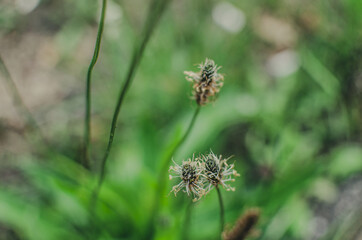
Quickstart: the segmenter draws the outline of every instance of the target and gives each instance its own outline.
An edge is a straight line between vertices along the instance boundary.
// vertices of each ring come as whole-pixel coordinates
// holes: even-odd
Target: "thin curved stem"
[[[165,159],[161,168],[161,170],[158,181],[158,195],[160,196],[164,190],[165,189],[166,181],[164,181],[166,175],[172,158],[185,141],[189,135],[194,125],[201,108],[199,104],[195,111],[188,127],[184,135],[170,153]]]
[[[108,143],[105,153],[102,159],[101,166],[100,174],[97,186],[94,191],[92,203],[92,208],[94,208],[97,202],[98,194],[103,183],[105,177],[106,165],[112,146],[116,128],[119,115],[124,98],[128,91],[133,79],[136,70],[140,63],[143,53],[150,38],[161,16],[170,0],[153,0],[150,5],[148,14],[140,43],[135,47],[132,58],[130,66],[124,83],[120,90],[120,92],[114,112],[112,120]]]
[[[225,222],[224,215],[224,206],[222,197],[221,192],[218,186],[214,187],[216,188],[218,196],[220,209],[220,239],[223,232],[224,228],[224,220]]]
[[[106,14],[107,0],[102,0],[102,7],[99,26],[98,27],[97,39],[95,44],[93,56],[90,63],[87,73],[86,86],[86,100],[85,123],[84,140],[83,155],[83,164],[85,168],[90,168],[89,154],[89,150],[91,131],[91,79],[93,70],[98,58],[99,54],[102,37],[103,33],[105,16]]]
[[[185,141],[189,135],[194,125],[201,108],[199,105],[195,111],[188,127],[185,133],[181,139],[177,143],[170,153],[166,157],[162,162],[163,162],[158,179],[156,192],[152,210],[151,213],[150,218],[146,232],[145,236],[148,238],[154,234],[154,220],[158,213],[160,204],[161,197],[164,191],[166,186],[166,181],[165,180],[170,162],[172,158],[177,151]]]
[[[187,138],[191,131],[195,123],[197,117],[200,111],[201,107],[202,106],[198,105],[195,111],[191,121],[188,128],[185,133],[183,137],[180,141],[177,146],[174,150],[174,152],[172,152],[172,155],[174,155],[174,154],[178,149],[184,142]]]

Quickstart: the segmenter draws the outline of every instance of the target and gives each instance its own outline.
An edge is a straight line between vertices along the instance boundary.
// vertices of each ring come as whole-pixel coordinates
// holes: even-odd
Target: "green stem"
[[[153,235],[154,233],[154,225],[155,221],[154,221],[158,213],[160,204],[161,204],[161,196],[162,196],[166,186],[166,177],[169,165],[172,158],[175,154],[177,151],[185,141],[189,135],[194,125],[201,108],[202,107],[198,106],[194,113],[190,123],[185,133],[178,143],[175,146],[162,162],[163,162],[158,179],[156,192],[155,197],[153,204],[153,208],[151,212],[150,218],[148,226],[146,230],[146,239]]]
[[[94,192],[94,196],[92,209],[95,207],[100,189],[103,183],[105,176],[106,165],[112,146],[116,128],[119,115],[124,98],[130,86],[137,68],[141,60],[143,53],[148,42],[161,16],[170,0],[153,0],[150,5],[148,15],[143,32],[141,40],[138,46],[134,50],[130,66],[124,83],[120,90],[120,92],[114,112],[112,120],[108,143],[105,153],[102,159],[101,166],[101,170],[100,175],[97,186]]]
[[[193,200],[191,198],[187,206],[184,220],[181,234],[181,238],[179,239],[185,240],[189,239],[189,235],[188,234],[190,229],[191,221],[191,217],[192,211],[194,204]]]
[[[165,189],[166,183],[165,179],[167,174],[168,169],[172,158],[185,141],[189,135],[194,125],[201,108],[202,107],[198,106],[194,113],[189,125],[184,135],[183,136],[167,157],[163,162],[158,180],[158,184],[157,195],[156,193],[157,198],[160,198]]]
[[[191,131],[193,127],[197,117],[200,111],[201,107],[202,106],[198,105],[195,111],[191,121],[183,137],[175,148],[172,154],[173,155],[184,142],[187,138]],[[166,166],[168,169],[168,163],[167,166]],[[169,163],[170,161],[167,162]]]
[[[218,196],[220,209],[220,238],[222,234],[224,229],[224,206],[222,197],[221,192],[218,186],[214,187],[216,188]]]
[[[89,150],[91,130],[91,94],[91,79],[93,70],[98,58],[100,49],[104,26],[104,22],[106,13],[107,0],[103,0],[102,3],[102,9],[100,19],[100,24],[99,22],[97,37],[94,49],[93,57],[92,58],[87,72],[86,87],[86,103],[85,120],[85,124],[83,158],[83,163],[84,167],[88,168],[90,167],[89,156]]]
[[[185,141],[189,135],[195,123],[197,117],[200,111],[201,107],[198,105],[195,111],[188,127],[184,135],[183,136],[170,153],[165,159],[161,168],[161,170],[158,181],[158,194],[160,197],[165,188],[166,184],[165,177],[167,173],[169,166],[170,162],[172,158]]]

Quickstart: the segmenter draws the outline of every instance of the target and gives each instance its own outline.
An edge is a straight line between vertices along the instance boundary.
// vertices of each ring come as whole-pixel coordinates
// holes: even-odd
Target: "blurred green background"
[[[93,53],[100,12],[100,0],[0,0],[0,53],[26,105],[32,113],[50,146],[43,144],[17,111],[2,71],[0,81],[0,239],[140,239],[149,220],[162,158],[187,127],[197,105],[191,100],[191,84],[185,80],[183,71],[197,71],[197,65],[209,57],[222,67],[219,71],[225,75],[225,83],[216,101],[202,108],[190,136],[174,157],[177,163],[193,155],[211,150],[226,157],[232,155],[237,170],[241,175],[234,184],[236,192],[223,191],[227,224],[232,225],[246,208],[259,207],[262,215],[257,226],[259,233],[254,239],[362,239],[362,0],[312,0],[200,1],[187,0],[170,2],[148,44],[120,114],[114,144],[107,167],[107,174],[94,215],[89,209],[90,195],[96,184],[100,162],[106,147],[111,120],[120,88],[124,80],[136,42],[141,36],[150,1],[138,0],[109,0],[100,56],[93,74],[91,159],[94,171],[90,172],[79,165],[82,142],[86,72]],[[176,198],[171,194],[162,196],[161,210],[156,219],[156,239],[179,239],[188,200],[180,191]],[[212,191],[194,206],[191,218],[190,239],[218,239],[219,211],[216,191]],[[177,182],[168,180],[167,192]]]

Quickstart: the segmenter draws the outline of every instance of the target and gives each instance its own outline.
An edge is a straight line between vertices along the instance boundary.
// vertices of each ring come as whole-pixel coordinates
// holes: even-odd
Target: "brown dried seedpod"
[[[253,229],[257,223],[259,219],[260,215],[260,210],[257,208],[250,208],[252,209],[248,209],[243,215],[242,214],[230,231],[224,231],[223,234],[223,240],[243,240],[245,239],[252,234],[255,230]]]

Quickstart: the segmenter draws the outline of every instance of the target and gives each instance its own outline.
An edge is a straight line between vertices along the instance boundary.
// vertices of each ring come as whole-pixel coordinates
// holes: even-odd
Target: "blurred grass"
[[[245,27],[235,33],[228,32],[214,21],[213,12],[219,1],[173,1],[150,40],[123,106],[123,115],[118,121],[114,143],[107,168],[108,174],[100,193],[96,216],[91,217],[88,208],[92,189],[96,186],[97,176],[85,170],[79,165],[85,76],[96,33],[97,25],[97,2],[84,0],[57,2],[43,0],[33,11],[24,14],[19,11],[16,4],[6,1],[0,4],[0,53],[35,116],[58,153],[51,157],[8,149],[4,143],[17,147],[17,140],[9,137],[11,124],[4,124],[0,148],[1,165],[0,220],[5,232],[13,231],[16,235],[7,234],[5,239],[139,239],[146,227],[155,193],[162,159],[184,131],[195,109],[191,97],[191,86],[184,78],[183,71],[192,70],[207,57],[214,59],[225,75],[225,84],[215,102],[203,108],[187,141],[173,157],[178,163],[195,153],[204,153],[210,149],[226,157],[232,155],[241,177],[235,182],[236,192],[223,192],[226,222],[233,223],[246,208],[256,206],[261,209],[260,236],[256,239],[317,239],[332,235],[331,239],[345,239],[345,229],[353,229],[352,221],[344,221],[350,210],[331,216],[322,211],[337,212],[336,207],[343,196],[343,183],[362,176],[361,130],[362,54],[362,2],[357,0],[312,2],[266,1],[247,2],[227,1],[245,14]],[[119,88],[131,60],[134,43],[142,37],[142,23],[146,20],[147,1],[110,1],[108,15],[114,18],[106,18],[101,55],[93,76],[92,159],[99,159],[104,152],[107,135]],[[17,56],[15,50],[30,34],[40,38],[46,36],[58,55],[52,77],[73,94],[58,101],[43,98],[39,104],[31,104],[31,97],[23,88],[29,74],[21,74],[28,62],[41,60]],[[194,207],[189,233],[190,239],[217,239],[219,224],[217,194],[214,190]],[[155,221],[157,227],[155,239],[179,239],[187,201],[184,197],[165,194],[162,198],[161,213]],[[19,170],[20,183],[12,183],[5,175],[10,167]],[[279,53],[287,53],[289,58],[275,67]],[[67,84],[58,72],[73,76],[73,83]],[[16,118],[4,114],[5,123],[17,123]],[[45,68],[34,63],[33,72],[43,72]],[[322,218],[326,223],[324,227],[313,223]],[[38,51],[37,45],[33,42],[28,51]],[[356,212],[361,205],[350,200]],[[288,66],[290,72],[274,72]],[[166,183],[170,190],[174,182],[170,181]],[[283,34],[274,33],[283,28]],[[41,87],[33,83],[32,88]]]

